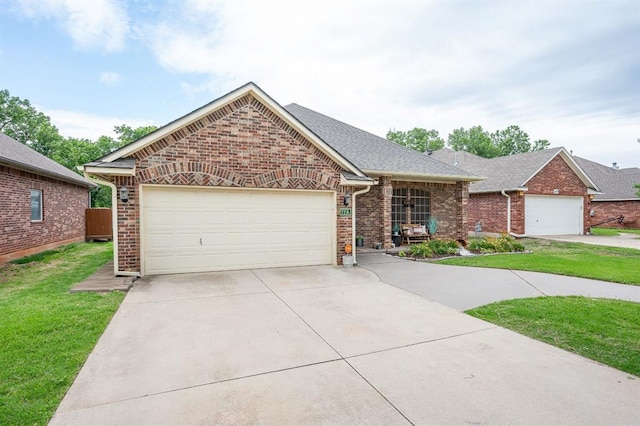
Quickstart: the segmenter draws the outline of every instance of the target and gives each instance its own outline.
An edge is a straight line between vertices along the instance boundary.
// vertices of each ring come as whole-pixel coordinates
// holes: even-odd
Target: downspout
[[[358,191],[353,192],[352,197],[352,237],[353,257],[354,265],[357,264],[356,245],[355,238],[356,240],[356,196],[369,192],[372,186],[367,186],[365,189]]]
[[[511,197],[507,194],[506,194],[505,190],[502,190],[501,193],[503,196],[507,197],[507,234],[514,237],[518,238],[522,238],[526,235],[516,234],[511,231]]]
[[[112,196],[112,237],[113,245],[114,267],[114,276],[133,276],[138,277],[141,275],[135,272],[121,271],[118,270],[118,233],[117,210],[117,187],[112,182],[95,177],[90,176],[86,171],[83,171],[85,178],[95,183],[107,186],[111,188]]]
[[[501,194],[507,198],[507,234],[511,236],[511,197],[507,194],[506,194],[505,190],[501,190]]]

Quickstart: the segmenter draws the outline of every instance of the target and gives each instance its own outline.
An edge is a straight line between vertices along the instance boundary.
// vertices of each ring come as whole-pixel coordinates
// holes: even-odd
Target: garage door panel
[[[528,235],[545,235],[582,234],[584,221],[583,214],[583,197],[546,196],[525,195],[525,233]]]
[[[292,266],[333,263],[333,247],[335,235],[335,194],[328,192],[230,190],[156,187],[144,187],[143,206],[143,238],[144,274],[153,274]]]

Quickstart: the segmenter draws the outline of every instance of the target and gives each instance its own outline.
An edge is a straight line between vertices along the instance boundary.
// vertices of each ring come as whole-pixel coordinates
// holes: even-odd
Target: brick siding
[[[85,239],[85,210],[88,206],[88,188],[0,165],[0,263],[68,243]],[[30,193],[32,189],[42,190],[43,198],[43,222],[31,222]]]
[[[595,214],[591,219],[591,224],[596,224],[604,221],[608,219],[622,215],[624,216],[624,221],[621,225],[614,221],[599,225],[603,227],[619,228],[636,229],[640,229],[640,200],[630,200],[628,201],[593,201],[591,204],[591,208]]]
[[[389,181],[388,177],[379,178],[379,185],[374,187],[367,193],[358,196],[357,201],[356,234],[364,237],[366,247],[382,242],[384,247],[390,247],[392,231],[391,226],[391,199],[394,188],[403,188],[424,190],[430,192],[430,214],[438,220],[437,237],[457,239],[466,237],[468,198],[468,182],[458,182],[454,184],[419,182]]]
[[[118,200],[117,216],[118,229],[119,271],[140,272],[140,212],[138,188],[140,184],[160,184],[214,187],[262,188],[319,190],[333,190],[337,192],[336,216],[343,205],[344,194],[354,189],[340,186],[341,167],[251,95],[247,95],[230,104],[167,136],[135,153],[136,165],[136,177],[123,177],[111,178],[118,188],[125,184],[129,190],[129,203],[123,203]],[[336,263],[341,264],[344,246],[351,242],[351,218],[337,217],[337,242]]]

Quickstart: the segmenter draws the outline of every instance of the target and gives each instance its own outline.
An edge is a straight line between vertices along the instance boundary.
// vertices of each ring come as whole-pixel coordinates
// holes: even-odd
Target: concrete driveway
[[[51,425],[174,424],[440,424],[633,424],[640,418],[640,379],[487,323],[380,281],[377,275],[363,268],[335,268],[330,266],[163,276],[134,284],[52,419]]]

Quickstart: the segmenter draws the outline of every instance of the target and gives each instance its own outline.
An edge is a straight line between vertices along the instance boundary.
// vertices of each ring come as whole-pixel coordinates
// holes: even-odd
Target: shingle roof
[[[574,156],[574,158],[580,166],[592,179],[599,187],[602,193],[595,196],[594,201],[621,200],[640,200],[640,198],[637,194],[638,189],[633,186],[640,183],[640,168],[615,169],[580,157]]]
[[[488,159],[461,151],[456,152],[448,148],[444,148],[433,152],[430,156],[453,164],[457,162],[457,166],[477,174],[483,174],[489,178],[484,181],[471,183],[469,190],[471,193],[494,192],[505,190],[514,190],[525,187],[528,181],[546,164],[557,155],[563,152],[568,159],[570,157],[563,147],[555,148]],[[587,175],[583,173],[582,179],[588,181]],[[578,169],[577,174],[583,172]],[[587,186],[591,186],[587,181]]]
[[[365,173],[379,172],[384,173],[431,177],[458,178],[462,180],[474,181],[482,178],[464,170],[395,143],[296,104],[291,104],[283,107],[305,126]]]
[[[1,132],[0,133],[0,162],[10,166],[29,171],[36,174],[48,176],[56,179],[88,187],[93,187],[98,186],[63,166]]]

